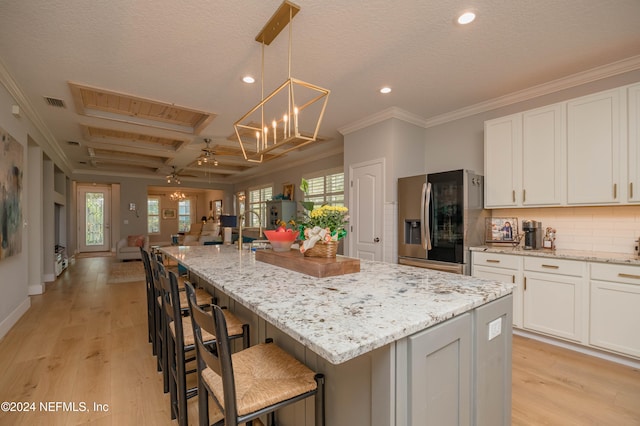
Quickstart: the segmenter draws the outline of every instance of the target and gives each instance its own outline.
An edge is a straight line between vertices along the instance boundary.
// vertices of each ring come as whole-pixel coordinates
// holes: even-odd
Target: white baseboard
[[[1,340],[18,321],[30,307],[31,304],[28,296],[23,302],[0,323],[0,338]]]
[[[56,278],[55,273],[51,273],[47,274],[43,274],[43,282],[54,282]]]
[[[634,368],[640,369],[640,361],[620,355],[605,352],[592,348],[560,340],[519,329],[513,327],[513,334],[561,347],[581,353],[617,363]]]
[[[43,283],[41,284],[29,285],[28,288],[28,294],[29,296],[34,295],[40,295],[44,293],[45,291],[45,284]]]

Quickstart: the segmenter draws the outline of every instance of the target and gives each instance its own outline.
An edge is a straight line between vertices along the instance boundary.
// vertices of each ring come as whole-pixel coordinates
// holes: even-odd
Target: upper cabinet
[[[628,87],[628,125],[629,129],[628,140],[628,149],[629,153],[628,158],[628,200],[631,202],[640,202],[640,84],[636,84]]]
[[[485,207],[512,207],[517,205],[517,196],[520,190],[522,147],[521,149],[522,133],[522,121],[521,114],[516,114],[485,122],[485,161],[484,165],[485,175]]]
[[[621,89],[614,89],[575,99],[567,102],[567,150],[568,154],[567,169],[567,183],[568,187],[567,198],[568,204],[600,204],[620,203],[622,189],[620,185],[621,159],[620,153],[621,143]]]
[[[536,109],[491,120],[485,122],[485,208],[536,207],[571,205],[614,205],[640,203],[640,83],[632,85],[605,91]]]
[[[485,122],[485,204],[486,208],[539,206],[550,205],[560,205],[563,200],[564,183],[562,166],[565,157],[564,104],[555,104],[549,106]]]

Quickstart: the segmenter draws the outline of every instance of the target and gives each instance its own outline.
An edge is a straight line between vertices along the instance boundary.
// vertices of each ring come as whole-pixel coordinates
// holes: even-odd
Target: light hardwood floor
[[[110,257],[80,258],[54,283],[49,285],[44,295],[32,297],[32,307],[0,342],[0,401],[35,404],[35,412],[0,412],[0,425],[73,425],[89,423],[111,425],[168,425],[177,423],[170,420],[168,395],[162,394],[162,378],[155,368],[155,359],[147,342],[144,282],[107,284],[109,264],[116,260]],[[513,358],[513,425],[640,425],[640,371],[520,337],[514,335]],[[41,403],[56,403],[86,403],[88,412],[41,411]],[[194,425],[197,418],[197,398],[190,400],[189,414],[190,423]],[[108,410],[94,411],[93,403],[108,405]]]

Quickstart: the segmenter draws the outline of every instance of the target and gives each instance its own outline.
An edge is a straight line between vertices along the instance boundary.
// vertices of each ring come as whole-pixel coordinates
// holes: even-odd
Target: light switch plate
[[[501,317],[494,320],[489,323],[489,332],[488,341],[492,340],[501,334],[502,317],[501,319]]]

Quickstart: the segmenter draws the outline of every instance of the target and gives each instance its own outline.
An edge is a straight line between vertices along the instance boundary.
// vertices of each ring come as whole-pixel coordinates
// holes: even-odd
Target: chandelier
[[[181,201],[187,198],[187,196],[182,192],[176,191],[173,193],[169,195],[171,196],[169,196],[172,201]]]
[[[241,148],[245,160],[260,163],[268,159],[272,159],[316,141],[319,128],[324,114],[330,91],[320,87],[291,77],[292,19],[299,12],[300,7],[285,0],[255,39],[262,44],[262,66],[261,70],[262,100],[238,120],[234,124],[235,134]],[[264,97],[264,57],[265,45],[269,45],[288,24],[289,26],[288,69],[288,78],[275,91]]]

